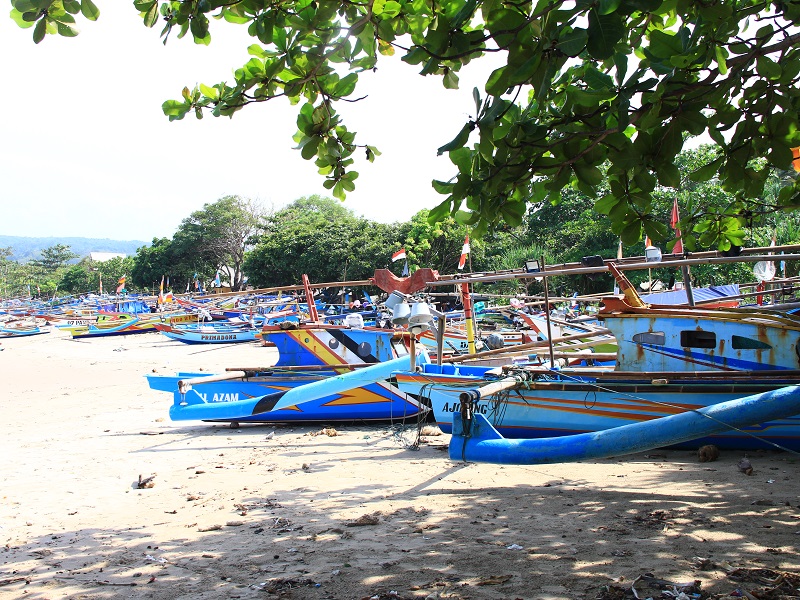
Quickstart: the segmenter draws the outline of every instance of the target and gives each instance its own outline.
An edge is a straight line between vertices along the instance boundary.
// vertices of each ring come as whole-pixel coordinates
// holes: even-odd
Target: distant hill
[[[24,237],[0,235],[0,248],[12,247],[13,254],[10,259],[19,262],[26,262],[30,260],[40,258],[42,250],[60,244],[69,246],[73,252],[79,255],[79,260],[87,256],[92,252],[104,252],[123,253],[129,256],[135,255],[138,248],[149,245],[148,242],[134,240],[126,241],[94,238],[72,237]]]

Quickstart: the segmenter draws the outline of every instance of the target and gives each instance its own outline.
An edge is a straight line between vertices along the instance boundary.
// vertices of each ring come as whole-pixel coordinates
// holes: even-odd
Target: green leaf
[[[684,52],[683,44],[679,36],[665,32],[659,29],[655,29],[650,32],[648,51],[653,55],[659,58],[671,58],[677,55],[682,55]]]
[[[463,147],[467,142],[473,127],[471,123],[467,123],[462,128],[456,137],[448,143],[440,147],[437,151],[437,157],[447,152]]]
[[[556,48],[568,56],[576,57],[583,51],[587,44],[588,38],[588,33],[586,29],[577,28],[575,29],[566,28],[564,32],[559,37],[556,43]]]
[[[33,39],[36,44],[40,43],[44,38],[46,31],[46,26],[47,26],[45,18],[41,18],[37,23],[34,30],[33,35]]]
[[[604,15],[600,15],[596,9],[592,9],[589,13],[589,21],[587,50],[592,58],[600,60],[604,60],[613,56],[615,45],[625,36],[625,27],[620,15],[616,13]]]
[[[500,96],[504,94],[512,84],[507,74],[507,67],[500,67],[491,73],[485,85],[485,90],[487,94],[494,96]]]
[[[438,194],[451,194],[454,187],[454,185],[452,182],[444,182],[436,180],[432,180],[432,186]]]
[[[717,45],[715,48],[715,55],[718,65],[720,74],[723,75],[727,74],[728,70],[727,65],[727,51],[721,46]]]
[[[446,89],[458,89],[458,85],[459,79],[455,71],[449,68],[443,79],[443,84]]]
[[[697,182],[709,181],[713,176],[717,174],[720,167],[724,161],[724,157],[721,157],[693,171],[689,175],[689,180]]]
[[[620,238],[625,245],[631,245],[637,243],[641,238],[641,231],[642,229],[640,221],[636,220],[626,225],[620,234]]]
[[[337,97],[347,97],[355,90],[358,79],[358,75],[355,73],[351,73],[339,80],[336,85],[333,95]]]
[[[68,23],[59,22],[56,23],[58,34],[64,37],[74,37],[79,34],[79,30],[72,24]]]
[[[100,17],[100,12],[96,5],[90,0],[81,0],[81,14],[87,19],[91,21],[95,21]]]
[[[622,0],[600,0],[597,9],[600,15],[607,15],[612,13],[616,11],[620,4]]]
[[[451,201],[449,198],[429,211],[427,219],[428,223],[434,224],[445,219],[450,213]]]
[[[775,62],[767,56],[759,56],[757,59],[756,66],[758,74],[763,77],[772,80],[780,79],[782,71],[780,65]]]
[[[606,194],[606,195],[597,200],[594,205],[594,210],[601,214],[609,214],[614,207],[618,205],[622,200],[612,194]]]
[[[656,166],[656,171],[659,183],[662,185],[678,189],[681,184],[681,178],[679,169],[673,163],[666,163]]]

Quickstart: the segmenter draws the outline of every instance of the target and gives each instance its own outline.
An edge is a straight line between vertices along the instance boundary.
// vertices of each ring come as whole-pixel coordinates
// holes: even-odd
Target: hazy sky
[[[6,15],[0,17],[0,49],[4,90],[0,106],[0,174],[1,234],[24,236],[77,236],[149,241],[154,237],[171,237],[182,218],[225,195],[237,194],[277,207],[311,194],[328,195],[312,161],[303,161],[291,138],[297,127],[295,110],[282,99],[242,110],[231,119],[207,117],[170,123],[161,110],[162,101],[179,97],[183,86],[232,80],[232,70],[250,59],[245,50],[253,41],[243,27],[212,20],[210,47],[196,45],[188,37],[162,45],[158,27],[146,30],[130,2],[97,2],[103,13],[94,24],[79,17],[80,36],[70,39],[50,35],[37,46],[32,41],[32,29],[21,30]],[[365,101],[339,108],[350,130],[358,131],[356,143],[375,145],[383,154],[372,164],[357,158],[357,191],[349,195],[344,205],[370,219],[385,222],[407,220],[418,210],[435,206],[444,198],[432,190],[430,180],[451,178],[456,169],[445,156],[436,158],[436,148],[453,139],[474,108],[471,91],[480,73],[463,72],[461,90],[443,90],[440,77],[419,77],[416,67],[382,59],[377,73],[362,75],[357,95],[369,94]]]

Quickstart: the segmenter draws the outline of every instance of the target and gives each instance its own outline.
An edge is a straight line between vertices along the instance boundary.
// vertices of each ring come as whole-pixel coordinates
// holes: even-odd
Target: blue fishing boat
[[[169,338],[188,344],[222,344],[250,342],[256,341],[261,329],[250,323],[232,324],[228,322],[217,322],[207,323],[190,323],[172,325],[165,323],[155,323],[153,328]]]
[[[231,368],[223,373],[180,373],[168,376],[155,374],[146,375],[151,389],[173,393],[173,403],[168,414],[173,421],[197,420],[239,423],[256,422],[296,422],[319,421],[400,420],[425,417],[429,409],[414,398],[400,391],[387,377],[403,365],[411,365],[409,333],[377,328],[352,328],[331,325],[310,324],[304,325],[265,326],[261,337],[277,346],[279,359],[274,366]],[[316,390],[320,383],[328,386],[314,401],[298,403],[305,398],[305,390]],[[278,403],[296,397],[298,401],[279,407]],[[348,377],[342,385],[337,378]]]
[[[625,296],[604,298],[604,306],[598,315],[617,341],[617,358],[614,367],[564,367],[511,364],[501,367],[480,366],[479,361],[423,366],[417,372],[401,371],[394,375],[400,389],[430,403],[436,420],[444,432],[451,433],[453,419],[481,413],[499,434],[507,438],[543,438],[594,432],[668,417],[800,383],[800,319],[796,315],[761,309],[706,309],[681,306],[653,306],[643,303],[621,272],[610,266]],[[755,422],[714,433],[712,437],[693,439],[692,446],[710,443],[729,448],[761,448],[782,447],[800,451],[800,414],[779,419]],[[479,391],[496,380],[504,380],[504,387],[487,394]]]

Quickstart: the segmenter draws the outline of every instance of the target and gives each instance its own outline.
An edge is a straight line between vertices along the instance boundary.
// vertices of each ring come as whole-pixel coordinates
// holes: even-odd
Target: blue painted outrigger
[[[757,423],[782,419],[800,413],[800,386],[788,386],[776,390],[717,404],[694,411],[688,411],[659,419],[636,423],[605,430],[552,438],[526,439],[506,439],[498,432],[484,415],[476,413],[464,418],[460,413],[453,413],[453,433],[449,448],[450,459],[501,464],[527,465],[570,462],[624,455],[687,442]]]

